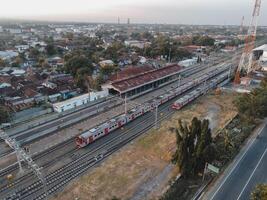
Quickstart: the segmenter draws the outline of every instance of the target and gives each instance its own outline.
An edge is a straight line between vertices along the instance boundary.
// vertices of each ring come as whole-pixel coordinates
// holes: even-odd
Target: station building
[[[110,81],[107,83],[102,85],[102,89],[104,90],[108,90],[110,94],[114,95],[118,95],[124,98],[126,94],[127,98],[132,98],[136,97],[153,90],[159,87],[161,87],[170,83],[178,80],[182,68],[180,65],[174,64],[173,65],[169,65],[158,69],[152,69],[148,71],[138,74],[136,74],[126,78],[118,80]]]

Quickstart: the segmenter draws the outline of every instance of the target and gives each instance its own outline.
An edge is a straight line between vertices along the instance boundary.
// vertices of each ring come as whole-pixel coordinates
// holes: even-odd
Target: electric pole
[[[178,83],[178,87],[180,87],[181,83],[181,75],[179,73]]]
[[[124,104],[125,110],[125,114],[127,114],[127,93],[125,93]]]
[[[159,128],[158,127],[158,104],[156,104],[155,113],[155,129]]]
[[[8,136],[5,132],[0,129],[0,138],[4,140],[11,148],[15,150],[17,157],[20,169],[20,173],[23,171],[21,163],[21,161],[23,161],[28,164],[28,165],[32,170],[41,182],[43,184],[43,188],[45,193],[45,199],[49,198],[48,197],[47,186],[46,180],[42,173],[41,174],[41,169],[32,159],[20,146],[16,141],[16,140]]]

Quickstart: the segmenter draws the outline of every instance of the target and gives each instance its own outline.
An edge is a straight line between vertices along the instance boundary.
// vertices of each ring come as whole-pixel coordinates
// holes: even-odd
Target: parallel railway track
[[[74,178],[82,173],[87,170],[87,168],[94,166],[98,161],[93,162],[92,159],[93,159],[90,155],[100,149],[100,150],[106,147],[106,151],[103,155],[103,157],[114,152],[109,149],[108,145],[111,144],[114,151],[118,150],[113,146],[118,144],[118,149],[123,146],[125,141],[131,140],[137,137],[144,132],[149,129],[153,126],[153,120],[154,116],[148,113],[146,114],[146,118],[140,121],[139,124],[132,128],[119,134],[93,151],[88,152],[84,154],[78,159],[66,165],[52,173],[47,176],[47,183],[49,187],[54,185],[54,182],[60,180],[60,182],[55,184],[57,186],[51,188],[48,192],[52,194],[56,189],[65,184],[71,179]],[[11,197],[6,199],[17,199],[17,197],[20,199],[27,199],[37,191],[40,191],[42,187],[41,183],[37,181],[31,185],[26,188],[16,192],[14,196],[9,196]],[[170,107],[170,104],[175,100],[172,100],[161,106],[159,110],[165,110]],[[132,132],[137,132],[132,136],[126,139],[127,140],[118,139]],[[166,112],[168,113],[161,117],[160,116],[160,120],[162,120],[166,117],[170,116],[174,111],[170,112]],[[40,195],[37,199],[41,199],[45,197],[44,194],[40,194]],[[136,131],[136,129],[140,129],[140,126],[145,128],[140,131]],[[33,199],[36,199],[36,194],[34,195]],[[64,174],[59,175],[60,171]],[[139,118],[135,120],[140,120]],[[27,192],[30,190],[32,192]]]

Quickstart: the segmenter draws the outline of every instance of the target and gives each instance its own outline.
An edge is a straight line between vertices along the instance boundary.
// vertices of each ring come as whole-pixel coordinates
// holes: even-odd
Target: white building
[[[113,64],[115,63],[111,60],[102,60],[104,61],[100,61],[99,64],[101,67],[106,67],[115,65]]]
[[[18,34],[22,33],[22,30],[18,28],[12,28],[8,29],[9,32],[13,34]]]
[[[135,40],[129,40],[124,42],[125,46],[130,47],[136,47],[142,49],[145,47],[150,45],[152,43],[148,42],[141,41]]]
[[[6,51],[0,51],[0,58],[3,60],[8,60],[18,56],[18,53],[13,51],[8,50]]]
[[[256,54],[256,57],[259,57],[259,62],[261,66],[264,71],[267,71],[266,67],[267,69],[267,44],[265,44],[261,46],[256,48],[253,51],[255,56]]]
[[[32,47],[36,47],[38,45],[42,47],[46,47],[48,45],[44,42],[42,41],[38,42],[40,41],[34,41],[32,42],[31,42],[30,46]]]
[[[139,62],[140,64],[144,64],[148,61],[147,60],[145,57],[141,56],[139,56],[139,60],[140,58]]]
[[[187,67],[197,64],[197,58],[192,58],[194,59],[187,59],[179,62],[178,64],[182,66]]]
[[[19,45],[15,46],[15,47],[19,53],[22,53],[29,49],[29,45]]]
[[[0,83],[0,88],[12,87],[11,86],[11,84],[3,82],[4,83]]]
[[[105,91],[95,92],[90,92],[90,96],[88,93],[80,96],[74,97],[70,99],[60,102],[53,104],[53,107],[54,111],[59,113],[62,112],[66,111],[88,103],[91,101],[94,101],[100,98],[104,98],[104,97],[108,96],[108,92],[106,89]]]
[[[21,76],[25,74],[27,72],[25,70],[21,69],[15,69],[11,74],[15,76]]]
[[[57,86],[57,84],[47,81],[41,84],[46,87],[51,89],[55,89]]]

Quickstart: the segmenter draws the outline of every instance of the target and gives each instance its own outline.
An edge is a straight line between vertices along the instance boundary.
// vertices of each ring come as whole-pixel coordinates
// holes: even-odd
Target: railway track
[[[91,150],[80,157],[80,158],[61,168],[52,173],[47,176],[47,184],[50,186],[54,186],[54,181],[60,181],[59,183],[55,183],[55,186],[48,190],[49,194],[52,193],[65,184],[70,180],[78,176],[85,171],[90,167],[94,166],[97,162],[92,161],[93,158],[88,158],[91,157],[87,154],[92,154]],[[29,195],[31,195],[35,192],[41,190],[41,183],[37,181],[31,185],[26,188],[19,191],[8,199],[16,199],[19,195],[19,199],[28,199]],[[149,129],[153,126],[153,120],[154,116],[150,114],[145,120],[141,120],[136,126],[129,130],[124,133],[122,132],[124,136],[130,133],[130,132],[134,132],[134,128],[146,127],[145,125],[148,124],[147,129]],[[100,147],[101,149],[110,144],[114,141],[119,141],[118,145],[118,149],[120,148],[122,144],[119,144],[124,140],[118,140],[118,137],[122,137],[122,134],[115,137],[107,143],[105,143]],[[160,110],[166,110],[169,106],[174,100],[172,100],[165,104],[160,107]],[[137,137],[145,131],[147,130],[143,129],[130,137]],[[174,111],[171,111],[166,114],[160,118],[161,121],[166,117],[170,116]],[[106,151],[102,156],[104,157],[108,154],[114,152],[111,150],[109,150],[109,146]],[[40,196],[33,199],[41,199],[45,197],[43,193]],[[115,151],[118,150],[114,146],[114,143],[112,147]],[[60,175],[59,174],[64,168],[64,173]],[[132,138],[128,138],[126,142],[130,139]],[[96,148],[94,152],[98,150]],[[31,190],[31,192],[27,191]]]
[[[64,123],[74,115],[82,113],[94,106],[96,106],[104,103],[106,103],[102,101],[89,107],[87,107],[71,112],[59,118],[50,120],[45,122],[45,123],[40,124],[40,126],[35,126],[28,130],[11,134],[9,135],[12,137],[16,138],[17,141],[21,143],[21,145],[24,145],[46,136],[52,134],[57,131],[61,130],[77,123],[102,112],[104,112],[108,110],[106,109],[104,110],[91,115],[86,116],[80,120],[74,122],[67,125],[61,125]],[[181,73],[182,77],[188,77],[191,75],[201,71],[211,66],[219,63],[225,60],[225,58],[221,58],[214,63],[213,63],[198,67],[194,66],[189,68],[186,68],[184,72]],[[25,138],[26,138],[38,132],[46,130],[49,125],[53,124],[56,125],[48,128],[52,129],[51,132],[44,134],[39,137],[33,137],[33,139],[27,140],[27,138],[25,142]],[[119,106],[124,102],[123,101],[119,102],[114,106]],[[115,97],[110,97],[109,101],[117,101],[113,98]],[[39,127],[39,129],[36,128]]]
[[[71,138],[66,141],[55,146],[49,149],[48,150],[41,153],[40,154],[33,157],[34,160],[37,160],[54,151],[68,145],[69,143],[73,142],[73,138]],[[18,169],[18,165],[13,165],[13,166],[5,170],[2,170],[0,173],[0,177],[3,176],[4,176],[10,173],[14,172],[14,170]],[[202,68],[198,68],[197,70],[189,70],[190,75],[191,73],[196,73],[203,70],[203,66]],[[188,75],[189,77],[189,74],[187,74]]]
[[[64,144],[64,143],[59,145],[54,148],[52,148],[45,152],[39,155],[34,157],[34,159],[38,159],[43,157],[51,152],[55,151],[56,149],[61,148],[62,145],[63,147],[69,144],[69,142],[74,142],[71,139],[69,140]],[[18,166],[13,166],[13,167],[6,170],[1,173],[1,176],[6,175],[12,172],[18,168]],[[51,165],[56,162],[59,157],[56,157],[58,158],[52,160],[44,165],[43,167],[47,167]],[[72,149],[71,151],[65,152],[67,153],[63,155],[66,155],[72,153]],[[16,183],[21,181],[19,180],[17,180]]]
[[[74,175],[70,176],[73,178],[68,178],[66,177],[67,178],[60,183],[62,184],[59,184],[55,185],[54,189],[52,188],[48,190],[49,194],[53,194],[55,190],[56,191],[57,190],[65,184],[71,180],[71,179],[76,177],[80,174],[76,174],[78,175]],[[103,159],[99,160],[95,160],[94,158],[91,158],[91,160],[87,160],[88,163],[87,163],[89,167],[87,168],[90,168],[94,166],[99,163]],[[107,152],[103,154],[103,158],[107,157],[109,155],[113,152],[112,149],[109,149],[110,154]],[[44,194],[41,194],[37,197],[35,198],[39,199],[43,199],[45,197]],[[169,116],[175,112],[173,110],[166,115],[170,115]],[[164,119],[160,119],[163,117],[160,117],[159,120],[161,121]],[[41,188],[40,188],[35,191],[37,191],[41,190]],[[11,196],[10,198],[7,199],[13,199]],[[115,149],[117,148],[115,147],[111,147]],[[120,146],[118,149],[119,149],[122,147]],[[122,144],[122,143],[120,145],[124,146]],[[21,199],[20,197],[17,199]],[[138,136],[139,135],[135,136],[138,137]],[[129,141],[131,141],[130,138]],[[142,130],[143,131],[146,129]],[[1,194],[1,189],[0,192]],[[126,143],[128,143],[127,141]],[[15,199],[17,198],[13,198]],[[53,179],[53,176],[52,177]],[[51,183],[52,185],[52,182]],[[24,191],[25,193],[25,190]]]
[[[148,130],[153,127],[153,123],[154,115],[148,112],[145,120],[140,120],[140,123],[129,129],[128,130],[126,125],[127,131],[123,131],[119,130],[119,132],[116,137],[112,138],[109,142],[101,145],[96,149],[92,153],[91,151],[83,154],[81,157],[50,174],[46,177],[47,181],[47,186],[49,186],[48,193],[50,195],[57,191],[61,187],[62,187],[66,184],[72,179],[84,173],[87,169],[92,167],[109,155],[113,153],[140,135]],[[43,187],[40,181],[36,181],[30,185],[26,188],[18,191],[6,199],[44,199],[45,195],[42,191]],[[94,156],[100,155],[96,152],[104,152],[101,160],[96,160]],[[126,139],[121,139],[125,136],[134,131],[138,131],[129,137],[126,137]],[[159,121],[162,121],[166,116],[160,116]],[[169,105],[163,105],[162,108],[168,109]],[[37,195],[31,197],[35,192],[42,193]],[[167,113],[169,117],[174,111]],[[140,126],[145,128],[140,131],[139,132]]]
[[[74,171],[71,171],[75,174],[70,173],[68,174],[69,176],[68,178],[66,174],[60,177],[65,177],[59,184],[53,185],[56,186],[48,190],[48,193],[51,194],[52,194],[72,179],[80,175],[80,173],[76,173],[76,175]],[[94,166],[102,160],[102,158],[100,161],[93,158],[92,157],[89,161],[88,159],[86,165],[87,163],[87,168],[84,168],[82,166],[84,165],[81,165],[81,169],[81,173],[83,173],[83,169],[85,170]],[[113,153],[113,148],[115,152],[116,150],[116,146],[113,146],[112,149],[108,149],[108,151],[105,151],[107,152],[103,154],[103,158],[104,158]],[[44,194],[40,194],[39,196],[34,199],[42,199],[46,196]],[[56,181],[58,178],[54,177],[52,173],[52,178],[51,180],[52,182],[48,182],[48,184],[53,184],[53,179],[54,178],[55,178]],[[123,145],[122,141],[118,146],[118,149],[120,149]],[[41,188],[37,189],[34,191],[38,191],[42,189]],[[131,141],[130,137],[128,140],[129,140],[128,142],[125,140],[127,144],[130,140]],[[172,111],[171,111],[169,115],[170,115],[174,112]],[[164,119],[160,119],[161,122]],[[145,129],[141,131],[139,132],[145,131]],[[138,137],[138,134],[136,134],[136,137]],[[21,199],[20,197],[19,199]]]
[[[59,145],[58,145],[55,147],[51,149],[46,152],[42,153],[38,156],[35,156],[34,159],[37,159],[42,157],[55,149],[59,148],[57,147],[63,145],[61,144]],[[12,168],[8,170],[1,173],[0,175],[6,175],[6,174],[11,172],[11,171],[15,169],[16,168]],[[66,142],[67,144],[70,140],[71,142],[71,139]]]

